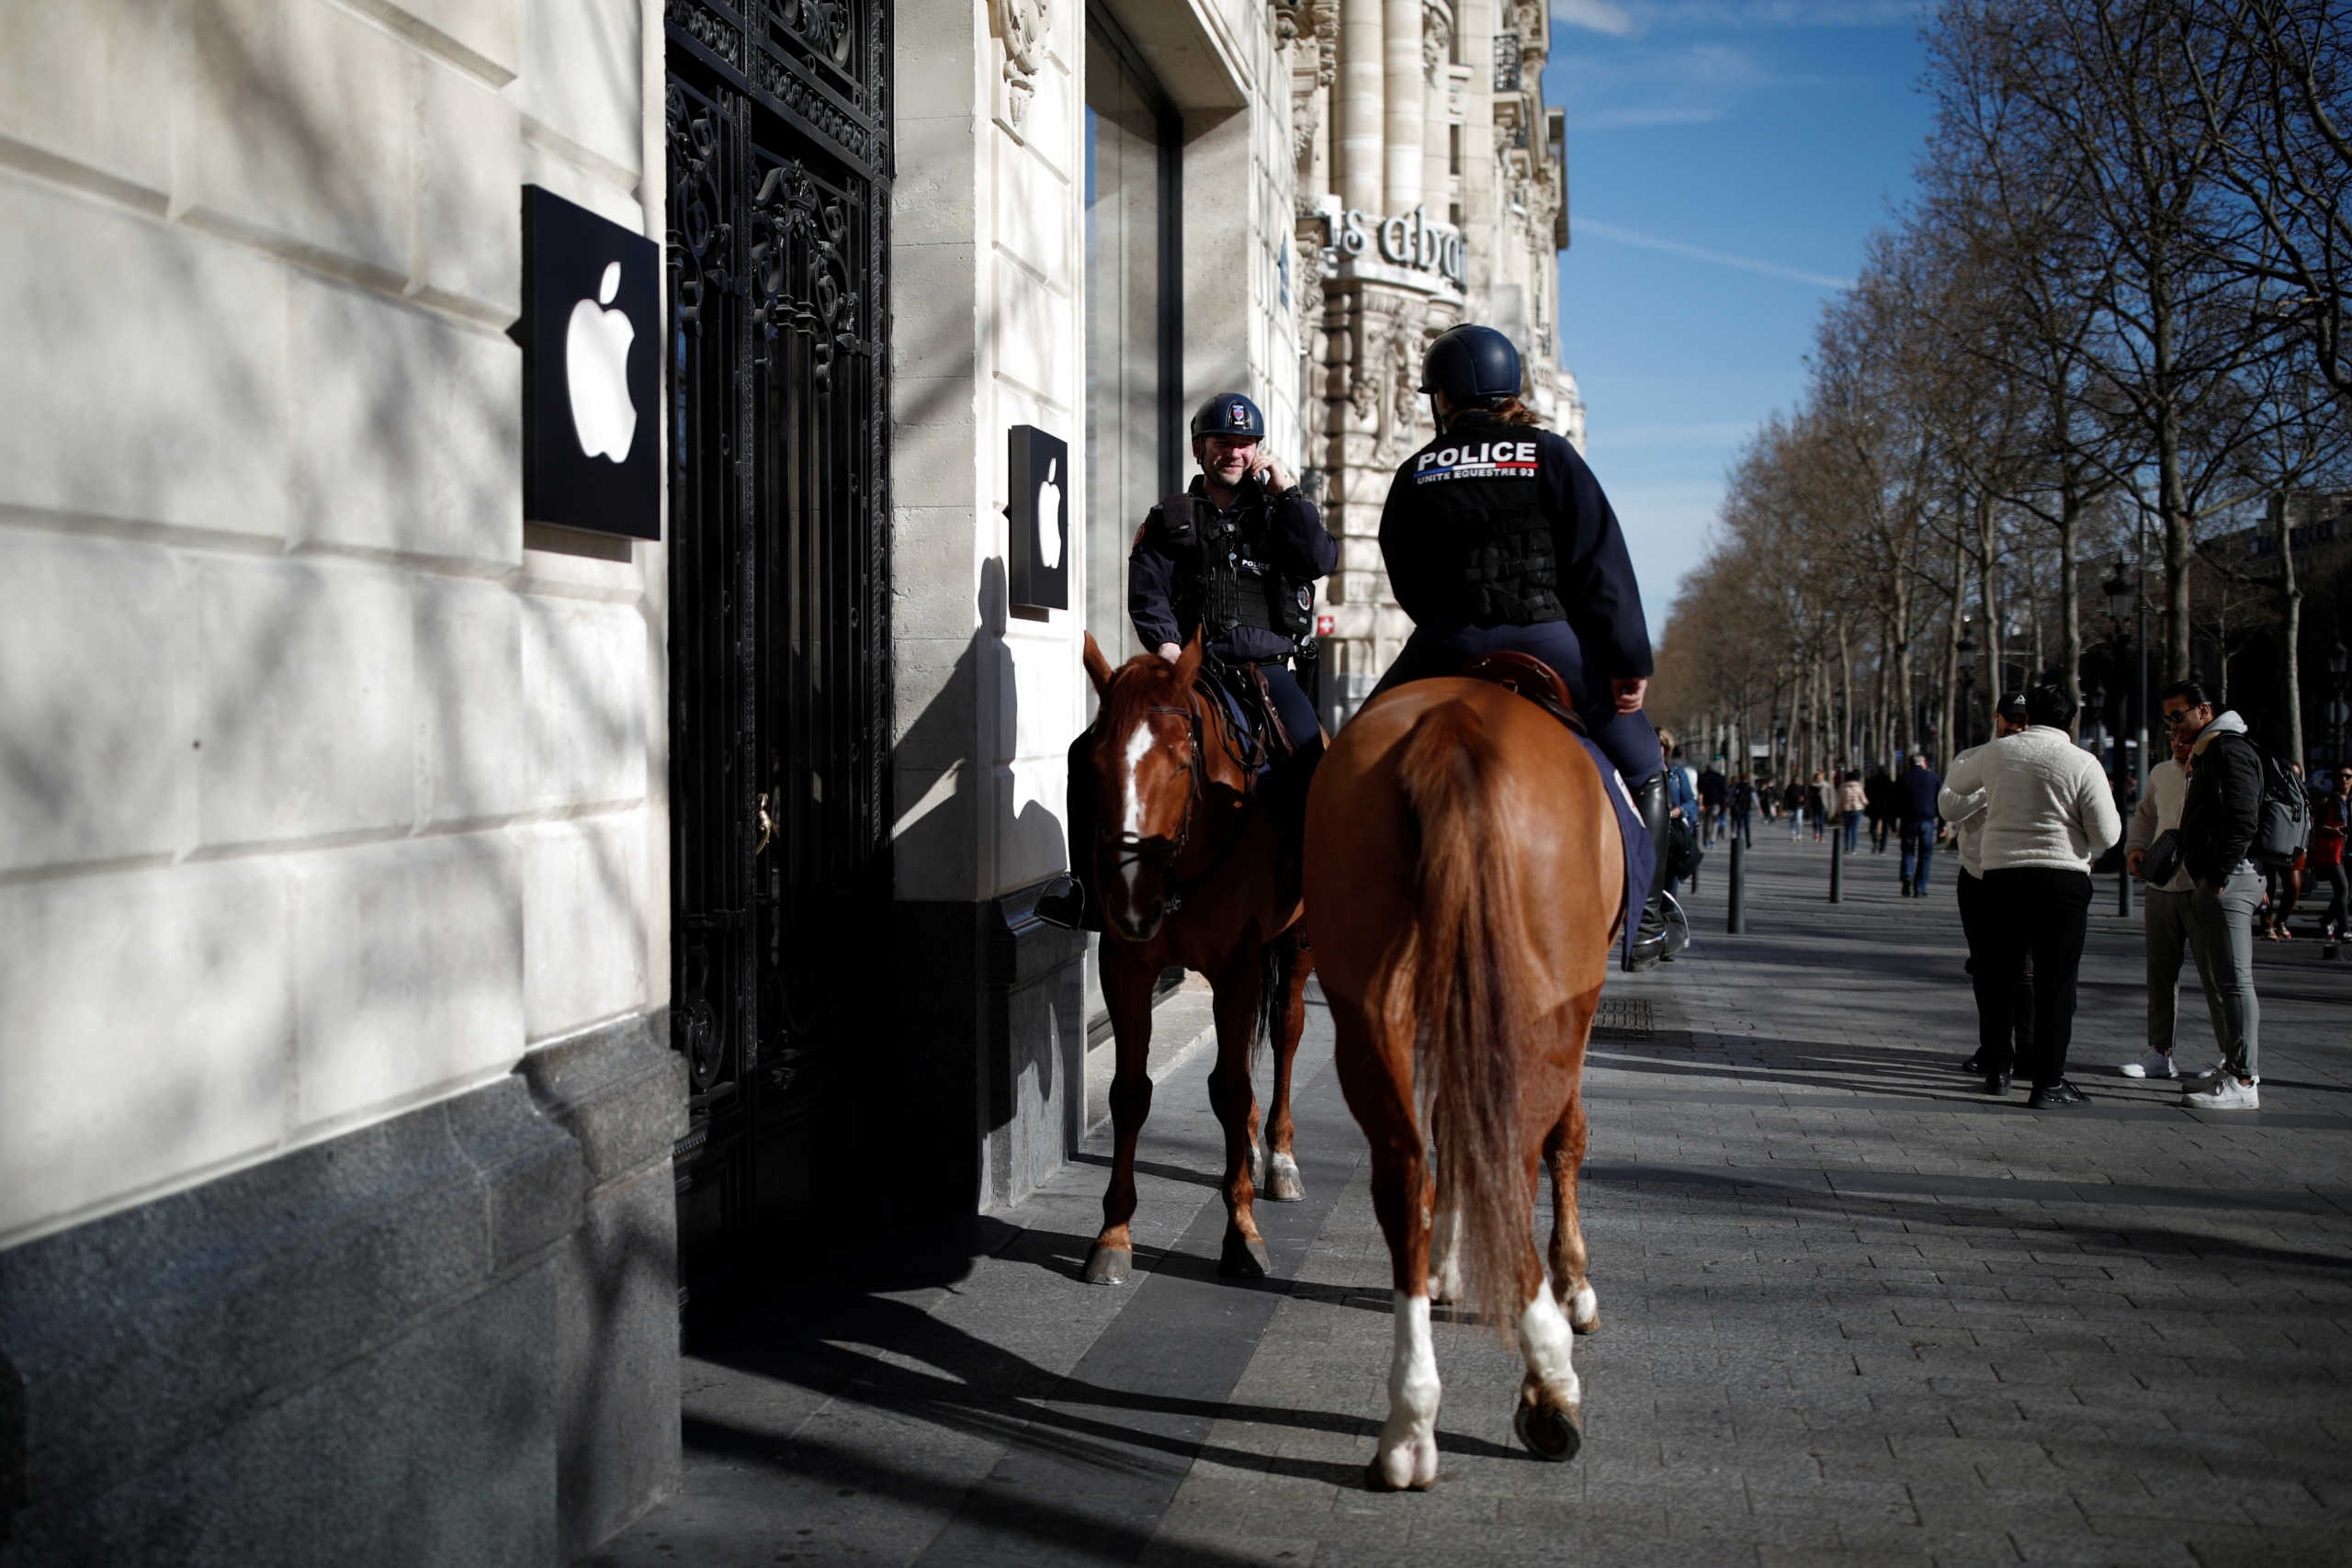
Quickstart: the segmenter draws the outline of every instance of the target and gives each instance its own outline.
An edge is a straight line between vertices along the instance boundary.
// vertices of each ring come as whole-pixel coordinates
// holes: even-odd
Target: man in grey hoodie
[[[2179,975],[2185,954],[2193,957],[2210,1015],[2218,1021],[2223,1013],[2212,979],[2211,958],[2191,906],[2196,882],[2183,865],[2166,880],[2145,886],[2143,906],[2146,971],[2148,1052],[2119,1070],[2129,1077],[2168,1079],[2179,1077],[2174,1055]],[[2171,737],[2172,755],[2151,770],[2147,785],[2133,812],[2127,840],[2127,862],[2132,874],[2141,876],[2148,851],[2159,834],[2178,829],[2188,783],[2187,769],[2193,736],[2177,729]]]
[[[2184,1092],[2184,1105],[2201,1110],[2258,1110],[2258,1007],[2253,985],[2253,918],[2264,893],[2264,878],[2248,855],[2259,826],[2263,785],[2261,760],[2239,715],[2215,708],[2197,682],[2179,682],[2163,690],[2159,700],[2175,734],[2190,735],[2191,761],[2179,831],[2183,865],[2195,881],[2190,908],[2205,940],[2211,979],[2221,1004],[2214,1020],[2225,1065],[2209,1082]]]

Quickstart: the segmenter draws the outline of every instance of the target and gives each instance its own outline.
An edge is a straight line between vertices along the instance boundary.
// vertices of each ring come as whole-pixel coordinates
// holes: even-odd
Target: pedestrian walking
[[[1836,787],[1823,772],[1817,770],[1814,773],[1807,793],[1807,807],[1814,841],[1824,841],[1826,829],[1835,811]]]
[[[2168,875],[2146,883],[2142,902],[2147,995],[2147,1052],[2118,1069],[2129,1077],[2173,1079],[2179,1076],[2175,1059],[2178,979],[2185,953],[2193,959],[2210,1015],[2218,1017],[2222,1008],[2213,985],[2211,960],[2190,906],[2195,882],[2177,858],[2177,833],[2188,782],[2189,736],[2177,730],[2171,737],[2172,755],[2151,770],[2147,784],[2133,811],[2126,845],[2127,868],[2136,877],[2147,873],[2151,852],[2165,833],[2173,836],[2163,855],[2172,867]]]
[[[2347,827],[2352,825],[2352,767],[2341,767],[2326,778],[2327,788],[2314,796],[2309,859],[2314,883],[2330,890],[2330,900],[2321,918],[2320,934],[2324,941],[2342,942],[2347,913],[2347,883],[2344,859]]]
[[[1938,797],[1943,783],[1928,764],[1925,753],[1911,754],[1901,775],[1893,782],[1893,803],[1900,826],[1900,878],[1904,897],[1925,897],[1938,831]]]
[[[1991,948],[1989,900],[1982,881],[1982,842],[1986,816],[1987,792],[1982,789],[1962,796],[1948,785],[1939,793],[1939,811],[1952,826],[1954,850],[1960,867],[1954,891],[1969,956],[1965,968],[1971,978],[1978,1013],[1979,1046],[1961,1065],[1962,1070],[1984,1077],[1987,1093],[2007,1094],[2017,1062],[2033,1060],[2033,976],[2030,952],[2006,1011],[2010,1022],[2008,1034],[1996,1036],[1991,1027],[1996,1010],[1987,1005],[1986,991],[1992,981],[1986,956]],[[1995,711],[1996,740],[2022,732],[2028,726],[2023,695],[2013,693],[2003,695]],[[1980,746],[1955,757],[1955,771],[1983,750]]]
[[[1737,775],[1732,784],[1729,795],[1730,830],[1737,836],[1743,848],[1753,850],[1752,824],[1758,800],[1758,791],[1754,782],[1744,773]]]
[[[1860,827],[1868,803],[1860,773],[1849,769],[1842,774],[1838,788],[1838,804],[1839,818],[1845,836],[1845,849],[1849,855],[1857,851]]]
[[[1722,770],[1722,759],[1717,757],[1698,775],[1697,791],[1700,806],[1700,822],[1702,848],[1711,847],[1723,833],[1728,783]]]
[[[1678,762],[1678,744],[1672,732],[1661,728],[1655,732],[1667,764],[1669,805],[1668,832],[1660,852],[1666,855],[1668,869],[1663,887],[1669,897],[1680,894],[1684,878],[1677,875],[1674,869],[1679,857],[1674,852],[1679,840],[1695,844],[1698,829],[1699,798],[1691,782],[1690,771]],[[1695,887],[1695,868],[1688,878]]]
[[[2186,1091],[2183,1103],[2208,1110],[2259,1109],[2258,1006],[2253,982],[2254,911],[2263,891],[2260,871],[2248,856],[2259,826],[2263,787],[2263,765],[2242,718],[2233,711],[2216,709],[2198,682],[2185,681],[2167,686],[2159,697],[2173,732],[2190,735],[2188,776],[2178,834],[2182,862],[2196,884],[2191,898],[2192,916],[2205,937],[2213,988],[2220,1003],[2213,1019],[2224,1065],[2209,1082]]]
[[[1781,805],[1787,819],[1790,842],[1796,842],[1801,839],[1806,814],[1805,807],[1807,792],[1804,784],[1799,778],[1792,776],[1781,793]]]
[[[2075,702],[2063,688],[2044,683],[2026,694],[2026,730],[1988,744],[1954,767],[1950,788],[1962,797],[1984,791],[1985,819],[1979,852],[1986,899],[1979,999],[1989,1013],[1989,1038],[2009,1039],[2015,994],[2030,954],[2033,967],[2033,1055],[2017,1066],[2030,1075],[2030,1110],[2053,1109],[2085,1102],[2065,1075],[2079,969],[2092,894],[2089,863],[2122,835],[2109,783],[2096,758],[2077,747],[2066,728],[2075,716]]]

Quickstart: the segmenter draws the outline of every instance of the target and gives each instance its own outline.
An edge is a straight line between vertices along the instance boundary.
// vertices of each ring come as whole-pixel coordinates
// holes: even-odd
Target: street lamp
[[[2328,659],[2333,700],[2331,704],[2332,742],[2335,765],[2340,770],[2352,761],[2346,755],[2346,739],[2347,669],[2352,667],[2352,656],[2339,639],[2332,648]]]
[[[1955,648],[1960,659],[1961,707],[1957,724],[1956,749],[1963,749],[1973,744],[1973,690],[1976,676],[1974,660],[1977,645],[1970,635],[1964,620],[1962,633]]]
[[[2126,566],[2120,551],[2115,561],[2114,573],[2102,583],[2102,591],[2105,597],[2109,616],[2120,625],[2130,617],[2136,600],[2136,584],[2126,574]]]

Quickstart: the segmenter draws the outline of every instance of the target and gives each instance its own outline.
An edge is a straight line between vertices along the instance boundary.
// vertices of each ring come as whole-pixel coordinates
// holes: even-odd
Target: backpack
[[[2278,757],[2260,748],[2262,785],[2256,831],[2247,855],[2258,863],[2272,868],[2288,868],[2304,849],[2310,828],[2310,801],[2302,783]]]

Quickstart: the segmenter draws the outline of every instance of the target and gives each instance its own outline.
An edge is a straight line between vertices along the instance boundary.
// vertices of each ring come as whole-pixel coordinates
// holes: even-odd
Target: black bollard
[[[2118,870],[2118,898],[2117,912],[2120,917],[2129,918],[2133,914],[2132,903],[2132,876],[2126,858],[2126,863]]]
[[[1727,895],[1727,916],[1725,931],[1729,934],[1741,934],[1744,929],[1744,843],[1742,836],[1736,831],[1731,839]]]
[[[1842,902],[1842,877],[1843,839],[1842,829],[1832,832],[1828,901],[1835,903]]]

